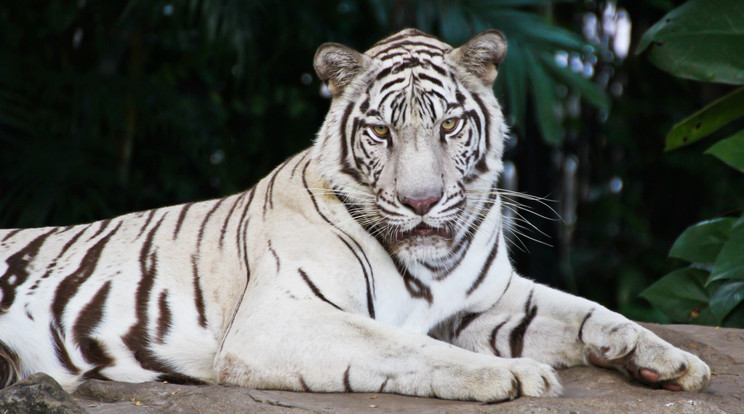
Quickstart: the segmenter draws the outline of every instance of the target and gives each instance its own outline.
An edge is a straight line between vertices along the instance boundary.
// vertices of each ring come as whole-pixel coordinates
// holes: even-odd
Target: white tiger
[[[616,368],[643,382],[672,390],[700,390],[710,380],[710,369],[697,357],[674,347],[633,322],[595,303],[540,285],[516,275],[507,255],[497,182],[506,127],[491,87],[506,51],[505,39],[497,30],[484,31],[456,49],[422,32],[408,29],[384,39],[363,54],[338,44],[325,44],[318,49],[313,65],[334,98],[314,146],[284,162],[251,190],[225,198],[134,213],[86,225],[0,231],[0,384],[7,385],[40,370],[51,375],[69,391],[89,377],[134,382],[155,380],[235,384],[255,388],[326,392],[384,392],[451,399],[494,401],[529,396],[557,396],[562,390],[553,368],[593,363]]]

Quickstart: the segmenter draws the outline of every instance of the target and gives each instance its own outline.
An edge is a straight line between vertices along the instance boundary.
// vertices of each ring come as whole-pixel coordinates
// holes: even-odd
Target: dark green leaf
[[[709,284],[713,281],[727,279],[737,279],[744,280],[744,218],[740,218],[734,225],[731,230],[731,234],[728,240],[724,244],[714,264],[713,270],[707,283]]]
[[[708,273],[702,270],[688,267],[677,270],[668,274],[643,291],[640,296],[648,300],[656,308],[677,322],[688,322],[707,323],[711,321],[701,319],[702,312],[706,309],[709,298],[709,294],[703,285]]]
[[[548,5],[554,3],[564,3],[572,1],[570,0],[479,0],[471,2],[480,6],[491,7],[522,7],[527,6]]]
[[[740,88],[732,92],[708,105],[699,111],[676,124],[666,137],[666,146],[665,150],[670,150],[690,144],[697,141],[714,132],[721,127],[734,120],[744,116],[744,88]]]
[[[709,306],[719,323],[735,308],[744,300],[744,281],[726,281],[718,288],[713,296],[710,300]]]
[[[500,90],[505,91],[507,100],[506,111],[511,116],[510,123],[524,133],[528,91],[528,82],[524,54],[520,44],[517,39],[513,38],[508,40],[509,46],[509,51],[505,59],[500,66],[500,71],[496,86]]]
[[[707,150],[705,154],[712,154],[730,166],[744,173],[744,129],[734,135],[720,141]]]
[[[725,242],[729,239],[733,225],[737,222],[737,218],[722,218],[702,222],[689,227],[678,237],[670,251],[669,256],[685,260],[690,262],[705,263],[714,263]]]
[[[452,44],[461,44],[467,41],[469,37],[469,26],[464,14],[463,8],[456,4],[451,2],[449,2],[444,5],[445,9],[441,15],[440,26],[440,31],[443,39]]]
[[[740,0],[690,0],[667,14],[644,34],[637,49],[638,54],[649,48],[649,59],[660,68],[677,76],[701,81],[740,84],[744,83],[744,54],[742,50],[744,43],[744,2]]]
[[[740,327],[744,326],[744,301],[738,305],[726,316],[720,326],[736,327]]]
[[[562,139],[562,128],[561,123],[556,112],[557,100],[554,88],[554,84],[548,75],[545,69],[531,53],[525,53],[527,66],[528,71],[530,78],[538,122],[544,140],[551,145],[559,145]]]

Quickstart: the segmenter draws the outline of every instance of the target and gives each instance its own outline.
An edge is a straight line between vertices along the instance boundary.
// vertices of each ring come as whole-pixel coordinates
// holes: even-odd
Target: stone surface
[[[65,392],[57,382],[46,374],[35,374],[7,388],[0,390],[0,414],[22,413],[27,414],[85,414],[85,410],[79,405],[75,401],[70,395]]]
[[[645,325],[672,344],[698,355],[710,365],[714,373],[710,386],[704,392],[675,392],[651,389],[630,381],[616,372],[593,367],[577,367],[559,371],[565,394],[557,398],[520,398],[514,401],[496,404],[488,404],[407,397],[388,394],[320,394],[257,390],[230,386],[195,386],[157,383],[133,384],[88,380],[72,396],[78,404],[90,413],[130,413],[257,412],[264,413],[345,412],[377,413],[390,412],[408,413],[431,412],[466,413],[724,413],[744,413],[744,330],[680,325]],[[2,411],[5,391],[0,392],[0,414],[19,411]]]

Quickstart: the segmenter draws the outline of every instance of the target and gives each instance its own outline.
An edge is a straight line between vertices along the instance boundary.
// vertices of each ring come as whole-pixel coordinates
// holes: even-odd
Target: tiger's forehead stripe
[[[437,38],[429,34],[420,31],[415,29],[409,29],[401,31],[397,34],[390,36],[375,43],[370,49],[388,44],[401,39],[408,38],[415,36],[426,38],[437,41],[439,40]]]
[[[385,54],[390,54],[395,53],[397,48],[404,52],[409,51],[413,48],[419,49],[425,53],[428,53],[440,55],[451,50],[451,46],[438,40],[434,37],[414,29],[409,29],[382,40],[371,47],[366,53],[369,56],[380,58]]]

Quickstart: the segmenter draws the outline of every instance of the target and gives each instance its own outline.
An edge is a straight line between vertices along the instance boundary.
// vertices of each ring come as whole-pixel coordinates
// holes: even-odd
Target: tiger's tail
[[[0,340],[0,389],[10,386],[19,380],[21,374],[20,369],[18,355],[13,350],[9,348]]]

